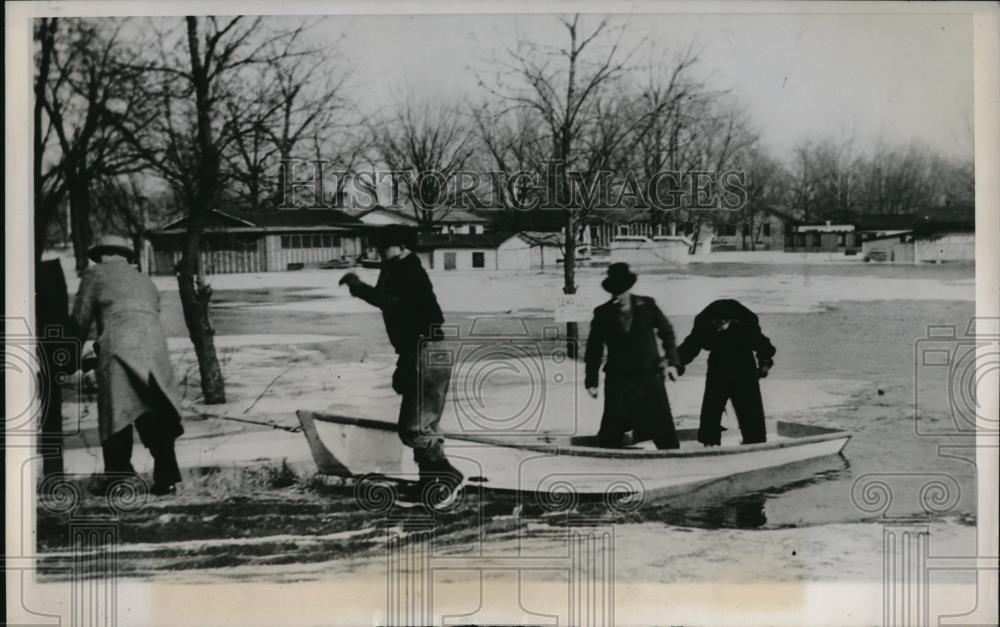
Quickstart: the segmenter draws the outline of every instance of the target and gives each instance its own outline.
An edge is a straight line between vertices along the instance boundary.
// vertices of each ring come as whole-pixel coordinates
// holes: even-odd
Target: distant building
[[[413,215],[408,215],[400,211],[391,209],[381,206],[377,206],[354,216],[363,223],[374,225],[403,225],[416,227],[420,224]]]
[[[622,235],[611,240],[608,245],[611,262],[624,262],[634,266],[664,266],[689,263],[690,259],[691,240],[683,236],[660,235],[652,238],[634,235]]]
[[[358,220],[340,211],[324,209],[295,209],[253,214],[211,210],[201,240],[200,264],[205,274],[216,274],[279,271],[320,265],[342,259],[355,260],[362,254],[364,227]],[[182,218],[147,232],[146,236],[152,247],[152,274],[173,274],[180,260],[186,240],[188,218]]]
[[[863,238],[862,255],[866,261],[901,263],[944,262],[967,262],[975,260],[975,211],[973,205],[959,205],[925,210],[912,214],[885,216],[862,216],[859,220],[859,228]]]
[[[456,209],[441,209],[435,211],[434,222],[434,232],[442,234],[455,234],[472,235],[484,233],[488,230],[489,223],[488,219],[464,210]],[[377,206],[354,216],[363,223],[375,225],[398,224],[417,227],[420,223],[412,209]]]
[[[775,207],[765,207],[754,212],[752,219],[748,218],[742,213],[737,213],[731,216],[719,216],[712,227],[712,249],[718,251],[737,251],[760,250],[780,251],[785,249],[788,234],[801,222],[785,210]]]
[[[527,270],[537,266],[533,264],[533,250],[539,247],[521,234],[490,232],[492,233],[443,235],[439,234],[421,235],[415,249],[425,267],[436,270]]]
[[[540,269],[561,267],[565,253],[565,239],[562,232],[527,231],[520,233],[521,237],[529,242],[531,246],[531,267]],[[590,258],[590,248],[584,245],[577,247],[577,259],[583,261]]]
[[[861,235],[857,232],[854,224],[835,224],[827,221],[823,224],[801,224],[791,227],[786,233],[784,251],[789,252],[838,252],[846,254],[855,254],[861,250]]]

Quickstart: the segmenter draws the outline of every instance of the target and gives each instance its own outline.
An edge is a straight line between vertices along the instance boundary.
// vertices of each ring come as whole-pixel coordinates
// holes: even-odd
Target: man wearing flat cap
[[[673,449],[679,446],[665,387],[665,376],[673,380],[684,372],[678,356],[672,326],[652,298],[632,294],[631,289],[637,278],[626,263],[615,263],[610,265],[601,286],[612,295],[611,299],[594,310],[584,358],[586,366],[585,386],[592,397],[598,397],[599,372],[606,345],[608,350],[605,366],[605,388],[604,411],[598,436],[600,447],[622,447],[624,434],[632,431],[632,441],[636,443],[651,439],[659,449]],[[657,343],[657,335],[662,346],[662,356]]]
[[[439,425],[451,376],[451,364],[433,361],[429,358],[442,352],[427,351],[427,343],[442,340],[441,327],[444,319],[430,280],[418,257],[412,250],[415,244],[415,232],[410,228],[399,226],[387,226],[375,237],[381,257],[381,270],[375,286],[365,284],[353,271],[344,275],[339,283],[348,287],[352,296],[357,297],[380,309],[389,340],[399,357],[392,378],[392,389],[402,397],[398,421],[398,434],[404,444],[412,449],[420,472],[420,481],[416,493],[434,501],[429,504],[439,508],[452,500],[464,481],[464,475],[451,464],[445,455]]]
[[[96,321],[97,335],[94,346],[97,353],[98,419],[106,476],[102,484],[105,489],[115,477],[135,475],[131,460],[134,424],[141,441],[149,449],[154,461],[152,495],[171,495],[181,478],[174,448],[175,439],[182,434],[180,403],[168,352],[165,331],[160,319],[160,298],[154,283],[130,264],[135,256],[130,241],[119,236],[103,236],[89,251],[88,256],[97,263],[84,272],[77,292],[71,320],[81,341],[86,339],[92,324]]]

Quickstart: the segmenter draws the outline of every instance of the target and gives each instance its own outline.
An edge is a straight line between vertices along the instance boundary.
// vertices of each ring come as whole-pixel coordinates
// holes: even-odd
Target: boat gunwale
[[[774,450],[842,439],[845,446],[852,436],[849,432],[831,428],[784,421],[775,421],[778,426],[784,425],[818,431],[814,434],[795,437],[785,440],[727,447],[707,447],[691,450],[668,449],[664,450],[624,449],[613,449],[567,444],[536,442],[522,442],[515,439],[500,439],[496,436],[461,434],[442,434],[445,440],[457,441],[537,452],[546,452],[558,455],[588,457],[631,459],[660,459],[667,458],[680,459],[702,457],[737,455]],[[300,409],[296,414],[309,413],[312,419],[324,422],[394,432],[398,429],[394,423],[366,418],[352,417]]]

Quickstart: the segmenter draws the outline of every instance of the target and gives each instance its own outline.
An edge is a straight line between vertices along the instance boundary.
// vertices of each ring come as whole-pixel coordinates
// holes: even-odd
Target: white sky
[[[801,138],[855,137],[862,146],[881,138],[891,142],[917,140],[950,155],[971,157],[973,82],[972,21],[968,15],[895,15],[774,14],[768,15],[638,15],[627,16],[629,41],[638,42],[644,37],[671,52],[685,47],[693,40],[702,50],[701,70],[717,87],[731,89],[746,106],[766,145],[783,158]],[[519,33],[549,45],[562,43],[564,34],[554,16],[470,15],[329,17],[315,32],[321,39],[348,32],[344,50],[354,71],[354,98],[367,111],[392,103],[394,95],[404,91],[445,100],[482,97],[471,68],[479,66]]]

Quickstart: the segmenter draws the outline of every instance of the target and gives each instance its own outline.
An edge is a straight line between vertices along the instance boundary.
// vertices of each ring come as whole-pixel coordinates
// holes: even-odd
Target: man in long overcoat
[[[159,317],[160,301],[157,289],[149,278],[129,264],[135,253],[127,239],[107,235],[89,250],[89,257],[98,263],[84,271],[76,297],[72,317],[81,341],[86,339],[92,323],[96,321],[97,339],[98,422],[106,474],[135,474],[131,462],[134,423],[141,440],[154,458],[153,486],[151,492],[158,495],[170,494],[181,478],[174,450],[174,440],[182,434],[180,403],[168,354],[165,331]]]
[[[657,448],[671,449],[679,446],[665,387],[665,373],[672,380],[684,371],[675,346],[675,338],[672,326],[652,298],[632,294],[631,289],[637,278],[625,263],[615,263],[610,265],[602,286],[613,298],[594,310],[584,358],[586,366],[585,386],[592,397],[597,398],[599,374],[605,344],[609,348],[605,368],[605,392],[604,411],[598,436],[600,447],[621,447],[625,432],[632,431],[632,442],[639,442],[652,439]],[[662,344],[663,356],[657,345],[656,334]]]
[[[695,317],[692,331],[679,347],[678,352],[683,364],[688,364],[703,350],[709,351],[708,368],[701,412],[698,440],[707,446],[720,445],[721,417],[727,402],[732,401],[744,444],[766,442],[765,418],[758,379],[766,377],[772,365],[776,349],[762,332],[757,315],[736,300],[722,299],[711,303]]]

